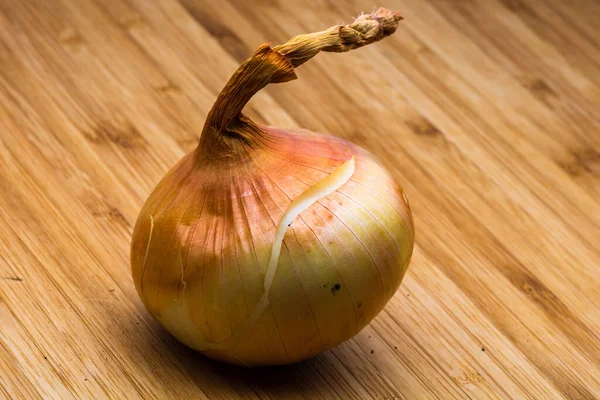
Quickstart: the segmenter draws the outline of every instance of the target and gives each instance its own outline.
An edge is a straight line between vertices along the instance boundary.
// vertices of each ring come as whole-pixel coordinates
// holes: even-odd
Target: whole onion
[[[371,14],[359,16],[351,25],[333,27],[325,31],[295,37],[281,46],[263,45],[239,67],[219,96],[209,114],[197,149],[186,156],[167,173],[144,204],[135,226],[131,246],[131,267],[136,288],[147,310],[178,340],[212,358],[248,366],[292,363],[313,356],[354,336],[378,314],[397,290],[409,264],[414,244],[414,231],[410,209],[405,194],[391,176],[367,151],[343,139],[316,132],[259,126],[242,114],[243,107],[255,93],[270,83],[285,82],[296,78],[294,69],[321,51],[344,52],[376,41],[394,32],[401,16],[384,8]]]

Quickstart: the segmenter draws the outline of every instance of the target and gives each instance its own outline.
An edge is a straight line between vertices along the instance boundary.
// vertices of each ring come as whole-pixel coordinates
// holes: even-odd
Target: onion
[[[237,70],[218,97],[208,116],[198,147],[172,168],[156,187],[143,206],[135,226],[131,246],[131,268],[137,291],[148,311],[178,340],[211,358],[247,366],[285,364],[309,358],[354,336],[378,314],[397,290],[409,264],[414,244],[414,229],[409,205],[405,194],[391,176],[367,151],[343,139],[315,132],[259,126],[242,114],[242,109],[252,96],[268,84],[296,79],[294,69],[321,51],[343,52],[377,41],[394,32],[401,16],[383,8],[371,14],[359,16],[351,25],[333,27],[325,31],[295,37],[281,46],[262,45]]]

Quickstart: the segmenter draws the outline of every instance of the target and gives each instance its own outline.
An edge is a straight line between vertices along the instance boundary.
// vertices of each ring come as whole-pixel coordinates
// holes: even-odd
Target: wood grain
[[[406,190],[415,216],[417,247],[410,269],[399,291],[379,317],[353,339],[307,362],[285,367],[249,370],[211,362],[174,341],[145,311],[135,291],[129,269],[129,243],[134,222],[143,201],[168,168],[195,147],[208,110],[235,67],[263,42],[282,43],[296,34],[320,30],[374,7],[364,0],[248,1],[174,0],[2,0],[0,12],[0,399],[97,399],[174,398],[425,399],[429,398],[600,399],[600,273],[600,4],[593,0],[457,0],[453,1],[389,0],[380,5],[402,12],[405,18],[395,36],[347,55],[322,54],[298,70],[299,81],[267,88],[253,99],[246,112],[258,122],[327,132],[353,141],[375,153]]]

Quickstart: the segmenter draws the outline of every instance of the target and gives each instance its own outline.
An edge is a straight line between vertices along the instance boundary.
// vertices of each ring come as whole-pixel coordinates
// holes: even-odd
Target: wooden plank
[[[490,398],[600,398],[600,247],[600,160],[596,150],[600,142],[600,28],[596,21],[600,8],[594,1],[476,0],[457,2],[387,1],[386,6],[403,12],[405,19],[394,37],[349,54],[322,54],[297,70],[299,81],[267,87],[253,99],[246,112],[259,123],[325,131],[349,139],[372,151],[407,191],[415,218],[418,245],[407,278],[383,312],[355,338],[307,362],[280,368],[248,370],[212,362],[179,344],[148,315],[138,298],[129,273],[129,238],[141,204],[167,169],[195,146],[208,110],[235,67],[263,43],[282,43],[294,35],[323,29],[373,7],[363,0],[284,2],[280,1],[136,0],[5,0],[0,7],[0,398],[178,398],[243,399]]]

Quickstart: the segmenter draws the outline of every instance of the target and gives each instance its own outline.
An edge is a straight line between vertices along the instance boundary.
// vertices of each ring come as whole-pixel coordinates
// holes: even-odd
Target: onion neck
[[[293,66],[287,58],[264,44],[257,49],[253,56],[244,62],[234,74],[219,95],[208,116],[201,138],[199,148],[215,154],[215,150],[219,151],[228,150],[236,140],[251,143],[256,141],[262,134],[260,129],[248,118],[242,114],[243,108],[254,95],[268,84],[288,81],[296,78]]]
[[[219,95],[208,115],[196,154],[205,158],[223,158],[239,153],[236,148],[240,146],[255,146],[268,139],[268,135],[256,124],[242,114],[243,108],[255,94],[269,84],[286,82],[297,78],[294,69],[322,51],[329,52],[345,52],[378,41],[394,32],[402,16],[398,13],[380,7],[376,12],[359,16],[352,24],[334,26],[324,31],[296,36],[284,44],[272,48],[267,44],[261,45],[251,58],[247,59],[236,71]]]

